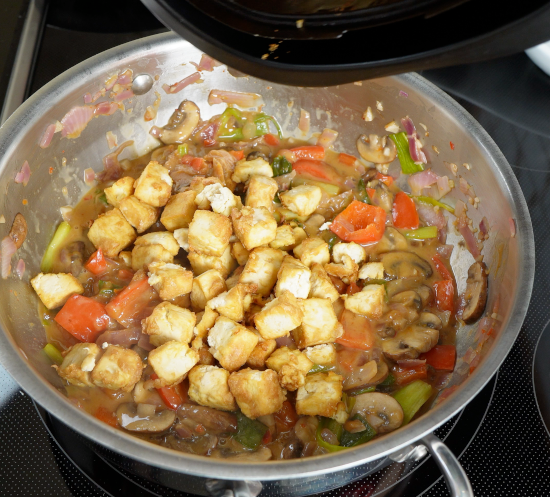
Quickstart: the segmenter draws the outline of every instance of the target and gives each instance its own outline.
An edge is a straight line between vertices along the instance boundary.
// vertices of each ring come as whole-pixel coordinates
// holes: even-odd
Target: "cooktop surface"
[[[550,265],[545,255],[550,251],[550,118],[550,79],[522,53],[491,62],[427,71],[422,74],[460,102],[491,135],[510,163],[521,185],[529,207],[535,234],[537,267],[532,301],[518,340],[497,375],[463,411],[437,431],[457,456],[468,474],[476,496],[513,496],[530,497],[550,495],[550,438],[537,408],[532,370],[536,347],[542,334],[549,334],[550,308],[546,299],[550,286]],[[185,496],[189,494],[150,483],[134,477],[123,468],[114,466],[90,450],[79,435],[50,416],[35,404],[0,365],[0,496],[98,497],[123,495],[146,496]],[[136,2],[121,0],[116,8],[104,9],[79,8],[75,2],[52,0],[49,4],[44,32],[40,40],[29,90],[31,94],[66,69],[91,56],[116,45],[161,31],[163,27]],[[450,495],[435,463],[429,457],[413,464],[396,464],[337,490],[320,494],[328,497],[417,496],[435,497]],[[0,7],[0,64],[4,68],[0,78],[0,96],[5,93],[28,3],[24,0],[16,0]],[[550,375],[541,370],[537,374],[537,393],[550,385]],[[550,348],[550,340],[542,340],[537,355],[545,357],[546,342]],[[82,19],[82,13],[89,14],[87,22]]]

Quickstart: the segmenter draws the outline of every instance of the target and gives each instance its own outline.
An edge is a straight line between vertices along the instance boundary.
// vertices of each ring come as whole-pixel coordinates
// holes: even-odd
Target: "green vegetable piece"
[[[281,204],[281,199],[280,201],[279,193],[277,192],[274,197],[274,202],[278,204]]]
[[[360,445],[369,441],[377,435],[377,433],[374,429],[360,414],[357,414],[350,419],[352,420],[359,420],[365,426],[366,430],[356,433],[351,433],[347,431],[344,431],[341,438],[341,446],[346,447],[354,447]]]
[[[411,174],[425,170],[422,164],[418,164],[414,162],[410,154],[408,140],[407,136],[405,132],[401,132],[396,134],[390,134],[389,137],[396,145],[397,153],[401,166],[401,169],[404,174]]]
[[[269,133],[269,123],[270,117],[262,113],[258,113],[254,118],[254,122],[256,129],[256,136],[262,136]]]
[[[370,386],[372,387],[367,387],[359,389],[360,390],[355,390],[349,393],[349,395],[353,396],[357,396],[364,393],[367,393],[375,391],[376,387],[377,386]]]
[[[331,452],[335,452],[347,449],[341,446],[331,444],[325,441],[321,436],[321,431],[326,428],[325,423],[327,418],[321,418],[316,431],[316,440],[318,445],[323,448]]]
[[[287,159],[282,156],[277,156],[273,161],[272,165],[273,172],[275,177],[290,173],[292,170],[292,165]]]
[[[323,428],[327,428],[331,431],[337,436],[337,437],[339,441],[344,431],[343,426],[343,425],[336,421],[336,420],[328,418],[323,418],[324,424]]]
[[[66,221],[63,221],[58,227],[45,252],[41,262],[41,271],[44,273],[50,272],[52,270],[55,257],[61,245],[65,240],[70,233],[72,228]]]
[[[109,204],[106,197],[106,195],[104,192],[98,196],[97,199],[106,206],[110,205]]]
[[[313,374],[322,372],[326,372],[332,369],[331,367],[318,365],[314,365],[309,371],[307,374]]]
[[[432,395],[432,387],[427,383],[421,380],[416,380],[402,388],[393,394],[393,396],[399,403],[404,411],[403,425],[408,424],[422,406]]]
[[[53,344],[49,343],[43,348],[43,350],[50,360],[56,364],[59,365],[63,362],[63,358],[61,353]]]
[[[233,108],[227,108],[220,118],[220,125],[218,133],[218,139],[228,141],[239,141],[243,139],[242,125],[244,124],[245,120],[241,112]],[[235,124],[229,124],[234,117]]]
[[[188,145],[186,144],[182,144],[178,146],[177,153],[179,156],[183,156],[188,154]]]
[[[449,205],[432,198],[427,196],[418,196],[416,197],[412,197],[415,199],[422,202],[437,206],[446,210],[454,215],[455,211],[453,207],[449,206]]]
[[[394,384],[395,382],[395,377],[390,373],[383,382],[379,383],[378,386],[383,387],[390,386]]]
[[[344,392],[342,395],[342,400],[346,405],[346,411],[350,414],[352,410],[355,405],[356,401],[355,397],[349,395]]]
[[[404,236],[409,239],[427,239],[436,238],[438,235],[438,230],[436,226],[426,226],[428,227],[423,227],[413,230],[407,230],[403,232]]]
[[[368,204],[372,204],[371,200],[369,197],[364,180],[360,178],[357,189],[358,189],[358,196],[361,202]]]
[[[259,446],[264,436],[268,429],[264,424],[259,421],[250,419],[241,412],[237,412],[238,425],[237,432],[234,437],[237,441],[247,448],[254,450]]]

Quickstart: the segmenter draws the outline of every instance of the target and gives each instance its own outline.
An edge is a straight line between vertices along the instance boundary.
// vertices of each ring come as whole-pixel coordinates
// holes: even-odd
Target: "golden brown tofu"
[[[135,189],[134,194],[138,199],[147,204],[157,207],[162,207],[166,205],[171,195],[173,181],[169,173],[169,170],[162,166],[157,161],[150,161],[134,184]]]
[[[168,231],[174,231],[181,228],[188,228],[191,221],[196,210],[196,206],[195,202],[196,192],[192,190],[188,190],[171,196],[162,213],[160,221]]]
[[[72,295],[84,293],[84,288],[80,282],[71,274],[65,273],[48,273],[46,274],[40,273],[31,280],[31,284],[44,305],[49,309],[54,309],[62,306]]]
[[[329,244],[320,238],[314,237],[304,239],[298,246],[293,249],[294,256],[300,260],[305,265],[309,268],[315,263],[320,264],[327,264],[330,260]]]
[[[252,294],[257,291],[257,285],[253,284],[247,284],[239,283],[229,290],[209,300],[207,305],[221,315],[238,322],[243,320],[246,311],[248,311],[252,301]]]
[[[310,270],[302,263],[291,256],[287,255],[283,258],[283,261],[277,275],[277,282],[275,288],[275,295],[279,296],[283,291],[288,290],[297,298],[304,299],[308,296],[310,289]]]
[[[331,344],[323,344],[310,347],[303,350],[303,352],[315,365],[331,367],[335,365],[337,360],[336,351],[334,344],[330,343]]]
[[[291,332],[293,338],[297,346],[301,349],[308,347],[325,343],[331,343],[341,336],[343,332],[342,328],[338,321],[331,302],[329,299],[311,298],[313,299],[298,300],[303,314],[302,325]]]
[[[150,233],[141,236],[137,238],[135,242],[135,246],[142,246],[158,244],[162,245],[172,256],[176,256],[178,253],[180,248],[179,244],[172,233],[168,231],[158,231]]]
[[[233,208],[241,209],[242,205],[240,197],[235,196],[229,188],[225,187],[217,183],[207,186],[195,197],[195,203],[199,209],[212,209],[212,211],[226,216],[229,216]]]
[[[99,216],[93,223],[88,232],[88,238],[94,245],[96,249],[101,248],[106,257],[117,257],[118,253],[132,243],[136,238],[136,234],[133,228],[124,217],[119,209],[115,208]]]
[[[313,362],[307,358],[307,356],[298,350],[292,350],[287,347],[281,347],[273,352],[266,362],[266,366],[271,369],[275,370],[278,374],[279,381],[282,387],[290,391],[294,391],[305,384],[305,377],[309,371],[313,366]]]
[[[273,170],[268,162],[261,158],[257,158],[249,161],[245,159],[243,159],[237,162],[232,178],[235,183],[246,183],[252,175],[259,175],[269,177],[269,178],[273,177]]]
[[[250,355],[246,363],[246,365],[253,369],[264,369],[266,360],[273,352],[277,347],[276,340],[272,339],[264,340],[256,329],[252,327],[248,327],[249,330],[253,332],[257,335],[259,340],[258,343]]]
[[[338,410],[338,405],[341,400],[343,387],[343,380],[342,376],[336,374],[331,371],[327,373],[318,373],[306,376],[304,385],[298,389],[296,400],[296,411],[298,415],[305,415],[314,416],[319,415],[325,417],[332,417],[336,415]]]
[[[254,316],[254,320],[256,327],[261,335],[265,339],[272,339],[286,336],[301,324],[303,315],[299,303],[292,293],[285,289],[281,295],[265,305],[262,310]]]
[[[155,288],[161,299],[166,300],[170,300],[183,295],[189,294],[192,290],[193,278],[193,272],[186,270],[182,266],[175,264],[160,262],[153,262],[148,265],[148,283]]]
[[[125,218],[137,231],[139,234],[145,231],[157,221],[159,213],[159,209],[142,202],[135,196],[132,195],[125,198],[120,201],[118,207]]]
[[[155,346],[159,346],[169,341],[174,340],[188,344],[194,336],[194,329],[196,321],[195,314],[187,309],[182,308],[167,302],[163,302],[155,307],[151,315],[142,321],[142,331],[149,336],[150,343]]]
[[[309,216],[317,209],[322,197],[322,191],[320,187],[312,185],[299,185],[279,195],[282,203],[285,207],[301,216]]]
[[[203,310],[206,306],[209,300],[226,291],[225,281],[222,275],[217,270],[211,269],[194,278],[193,282],[193,286],[191,294],[191,301],[193,309],[197,311]]]
[[[225,411],[235,411],[237,407],[234,397],[229,390],[228,381],[230,373],[223,369],[215,366],[203,365],[196,365],[189,373],[189,397],[194,401],[201,405]]]
[[[277,227],[277,222],[269,210],[264,207],[252,208],[254,207],[243,207],[240,211],[236,209],[232,211],[231,216],[233,223],[233,228],[237,237],[248,251],[260,246],[268,244],[275,239]]]
[[[383,285],[373,284],[364,287],[361,291],[349,296],[346,296],[345,303],[345,308],[357,314],[363,315],[373,319],[377,319],[381,317],[384,311],[386,292]]]
[[[200,320],[197,316],[198,321],[195,328],[194,333],[197,338],[206,338],[210,329],[214,326],[216,319],[220,316],[207,305],[203,313],[201,313]]]
[[[278,185],[276,181],[270,177],[259,175],[254,175],[250,177],[245,200],[245,205],[249,207],[265,207],[268,211],[273,212],[274,210],[273,201],[274,197],[278,190]]]
[[[155,388],[175,385],[181,382],[194,365],[199,361],[199,354],[196,350],[189,348],[187,344],[179,341],[169,341],[149,352],[148,358],[148,362],[158,377],[154,382]]]
[[[240,283],[255,283],[258,287],[258,292],[261,296],[266,297],[270,294],[277,279],[277,274],[281,266],[284,254],[281,250],[264,247],[259,247],[250,252],[248,260],[240,278]]]
[[[295,244],[296,240],[294,234],[293,228],[288,225],[282,225],[277,228],[275,239],[268,245],[272,248],[284,250],[286,251],[291,249]]]
[[[140,379],[144,366],[140,356],[132,350],[116,345],[108,345],[103,354],[98,361],[92,372],[91,379],[96,386],[113,390],[121,390],[125,392],[131,391]]]
[[[232,225],[229,218],[220,214],[203,210],[197,210],[189,226],[189,234],[188,239],[191,252],[196,252],[219,257],[223,255],[229,245],[229,240],[232,233]]]
[[[60,377],[64,379],[73,385],[81,387],[92,387],[94,385],[91,379],[91,374],[98,360],[102,353],[102,351],[98,345],[94,343],[77,343],[68,349],[60,366],[54,366]]]
[[[239,266],[244,266],[248,260],[250,252],[246,249],[240,241],[238,241],[231,244],[231,253],[237,262]]]
[[[195,275],[197,276],[211,269],[215,269],[225,278],[234,270],[237,264],[231,253],[230,245],[228,246],[221,257],[213,256],[197,252],[190,252],[188,255],[188,259]]]
[[[152,244],[150,245],[135,245],[132,251],[132,269],[136,271],[147,268],[149,264],[156,262],[173,263],[174,256],[160,244]]]
[[[279,384],[277,374],[275,371],[268,369],[264,371],[258,371],[247,368],[231,374],[229,380],[229,388],[243,414],[252,419],[275,413],[281,409],[283,403],[286,399],[286,394]]]
[[[339,242],[334,245],[332,255],[333,261],[336,263],[342,263],[343,261],[342,255],[348,255],[356,264],[360,264],[366,260],[366,252],[364,248],[354,242],[349,243]]]
[[[114,207],[118,207],[120,201],[129,196],[133,194],[134,190],[134,178],[127,176],[121,178],[114,183],[111,187],[105,188],[104,192],[108,203]]]
[[[335,302],[341,297],[338,291],[334,286],[330,278],[324,269],[322,265],[314,263],[311,267],[311,273],[310,282],[311,286],[308,298],[329,298],[333,304]]]

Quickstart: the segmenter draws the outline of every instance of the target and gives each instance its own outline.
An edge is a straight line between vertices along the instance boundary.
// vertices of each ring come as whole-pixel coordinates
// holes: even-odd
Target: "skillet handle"
[[[474,497],[473,490],[466,473],[455,456],[451,451],[439,438],[432,434],[423,437],[421,441],[427,448],[439,467],[443,474],[452,497]]]

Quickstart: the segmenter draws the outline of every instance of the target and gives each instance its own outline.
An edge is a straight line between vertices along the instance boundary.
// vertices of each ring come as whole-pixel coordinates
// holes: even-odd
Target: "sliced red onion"
[[[426,360],[416,359],[403,359],[397,361],[397,364],[402,367],[407,368],[411,368],[419,366],[424,365],[426,364]]]
[[[449,244],[445,244],[447,245],[441,245],[436,248],[436,250],[442,258],[449,259],[451,256],[454,246]]]
[[[481,360],[481,354],[477,354],[472,360],[470,364],[470,369],[469,367],[470,375],[476,367],[477,367]]]
[[[447,224],[447,220],[442,211],[442,209],[436,210],[431,204],[427,204],[423,202],[417,202],[416,204],[417,212],[421,220],[429,226],[436,226],[440,230],[446,229]]]
[[[133,97],[134,95],[133,91],[130,89],[128,89],[123,91],[117,95],[114,96],[114,101],[116,102],[120,102],[126,99]]]
[[[204,140],[209,140],[213,139],[216,134],[219,127],[219,123],[212,123],[204,127],[200,132],[200,137]]]
[[[419,139],[413,122],[408,115],[400,120],[407,134],[409,145],[409,150],[412,158],[414,162],[421,163],[427,163],[426,157],[422,149],[422,144]]]
[[[108,147],[111,149],[115,148],[118,144],[116,135],[115,135],[110,131],[109,130],[106,134],[107,144],[108,142]]]
[[[163,129],[157,126],[154,126],[150,128],[149,134],[155,138],[160,139],[161,134],[162,136]]]
[[[449,178],[446,176],[441,176],[437,178],[437,187],[439,191],[439,198],[443,197],[451,191],[451,187],[450,185]]]
[[[480,250],[474,235],[470,229],[466,222],[466,217],[464,214],[463,221],[459,218],[458,228],[465,242],[468,249],[474,258],[477,259],[481,254]]]
[[[320,136],[317,141],[317,145],[322,147],[326,149],[332,147],[338,136],[338,132],[330,129],[329,128],[325,128]]]
[[[221,65],[221,63],[206,54],[203,54],[198,65],[193,62],[189,62],[196,67],[197,71],[203,71],[212,72],[214,68]]]
[[[471,364],[471,363],[476,355],[476,354],[475,350],[471,347],[469,347],[466,352],[463,358],[463,361],[469,364]]]
[[[403,96],[402,97],[408,98],[408,93],[407,93],[402,90],[399,91],[399,96]]]
[[[46,129],[40,140],[39,145],[42,149],[48,148],[54,135],[56,130],[56,124],[50,124]]]
[[[118,77],[118,71],[117,73],[109,77],[105,82],[105,89],[106,91],[110,90],[114,86],[117,81]]]
[[[350,177],[348,177],[344,182],[343,186],[347,188],[345,189],[352,189],[356,188],[357,185],[356,180]]]
[[[430,169],[411,175],[407,178],[408,183],[411,188],[411,192],[413,196],[421,195],[423,189],[429,187],[437,182],[439,176]]]
[[[25,263],[23,259],[19,259],[19,260],[16,267],[16,274],[18,275],[19,279],[22,279],[25,271]]]
[[[92,96],[89,92],[85,94],[83,98],[84,98],[84,103],[87,104],[92,103]]]
[[[94,115],[94,107],[90,106],[83,106],[79,107],[74,107],[61,119],[61,123],[63,126],[62,137],[77,138],[85,128]]]
[[[307,110],[301,109],[300,113],[300,117],[298,127],[304,134],[308,133],[310,128],[310,114]]]
[[[486,217],[484,216],[481,221],[479,225],[480,232],[484,235],[484,237],[488,235],[489,229],[489,223]]]
[[[92,168],[88,168],[84,170],[84,180],[87,185],[90,186],[95,182],[95,173],[93,169]]]
[[[126,347],[130,347],[135,344],[138,344],[142,335],[141,328],[137,327],[133,328],[129,328],[120,330],[108,330],[98,336],[95,343],[101,347],[104,342],[114,345],[118,345]],[[145,350],[151,350],[150,348]]]
[[[132,74],[133,74],[131,69],[127,69],[120,75],[116,81],[116,83],[117,83],[121,85],[126,85],[132,82]]]
[[[152,351],[155,347],[150,343],[149,339],[149,335],[142,333],[137,343],[138,346],[147,351]]]
[[[31,173],[30,167],[28,161],[24,161],[24,162],[21,169],[16,175],[14,181],[19,184],[23,184],[23,187],[27,185],[30,179]]]
[[[231,91],[217,90],[212,90],[209,95],[208,102],[211,105],[223,103],[238,105],[239,107],[248,108],[258,106],[262,98],[261,95],[253,93],[247,93]]]
[[[459,183],[460,189],[463,194],[468,196],[473,199],[474,197],[475,199],[475,193],[471,192],[471,187],[467,181],[463,178],[461,177],[459,181]]]
[[[514,238],[516,235],[516,226],[515,219],[511,218],[509,218],[510,233],[512,238]]]
[[[17,249],[16,245],[14,241],[10,236],[6,236],[2,241],[0,246],[1,266],[1,273],[2,279],[7,279],[11,271],[11,258]]]
[[[95,93],[92,97],[91,101],[92,103],[98,100],[101,96],[105,94],[105,88],[103,88]]]
[[[291,336],[286,336],[282,337],[276,338],[277,346],[278,348],[283,347],[295,347],[295,343]]]
[[[291,172],[274,178],[278,185],[278,191],[280,192],[287,191],[290,187],[290,186],[292,179],[296,176],[296,172],[293,170]]]
[[[460,200],[457,200],[457,201],[455,205],[455,211],[454,213],[457,219],[461,219],[462,215],[466,213],[466,204]]]
[[[122,169],[118,160],[118,155],[127,147],[133,144],[135,142],[132,140],[128,140],[120,145],[115,151],[109,154],[103,158],[104,170],[98,175],[95,177],[100,181],[104,181],[116,179],[120,178],[122,174]]]
[[[111,115],[119,109],[119,105],[117,103],[104,101],[99,103],[95,105],[94,110],[94,115]]]
[[[164,84],[162,87],[166,94],[173,94],[177,93],[182,90],[186,87],[198,81],[201,77],[200,72],[196,72],[178,82],[171,85]]]

